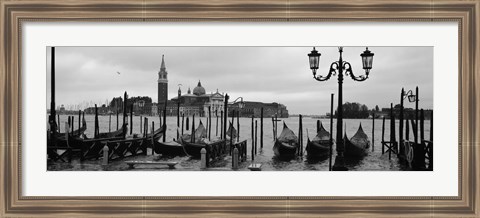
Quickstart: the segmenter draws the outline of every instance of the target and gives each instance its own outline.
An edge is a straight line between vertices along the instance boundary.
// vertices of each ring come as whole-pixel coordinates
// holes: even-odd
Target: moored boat
[[[282,131],[280,135],[276,140],[273,149],[275,156],[281,159],[291,159],[295,157],[297,153],[297,151],[299,147],[298,138],[294,133],[293,131],[289,129],[285,123]]]
[[[160,154],[167,156],[182,156],[186,155],[183,145],[175,141],[165,142],[154,141],[154,149],[155,153]]]
[[[193,157],[200,157],[201,153],[201,149],[206,147],[206,137],[207,135],[205,127],[204,127],[202,122],[200,120],[200,124],[194,132],[194,137],[193,137],[189,134],[185,134],[180,137],[179,142],[183,145],[185,152],[189,155]]]
[[[368,139],[368,137],[363,130],[361,123],[357,131],[354,136],[349,139],[348,138],[345,132],[344,142],[345,146],[345,150],[344,155],[347,157],[362,157],[368,155],[368,151],[370,146],[370,142]]]
[[[231,139],[233,135],[233,142],[235,142],[236,137],[237,139],[237,134],[238,134],[236,129],[233,126],[231,122],[229,123],[229,127],[226,133],[227,138],[227,142],[230,142],[230,137]]]
[[[316,136],[312,139],[312,142],[308,137],[307,142],[306,150],[307,152],[307,158],[322,158],[328,156],[330,151],[330,133],[324,129],[323,125],[320,122],[320,127],[318,132]]]

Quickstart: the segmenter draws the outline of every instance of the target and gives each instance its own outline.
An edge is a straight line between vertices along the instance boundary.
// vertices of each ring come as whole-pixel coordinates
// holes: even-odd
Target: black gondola
[[[370,144],[370,140],[369,142],[368,137],[363,130],[361,123],[357,131],[354,136],[349,139],[345,133],[344,141],[345,145],[345,150],[344,155],[347,157],[363,157],[367,155],[369,150]]]
[[[307,158],[321,158],[328,157],[330,149],[330,133],[324,129],[323,125],[320,122],[320,127],[318,132],[316,136],[312,139],[312,142],[308,137],[307,142],[306,150],[307,152]]]
[[[282,131],[280,135],[276,140],[273,149],[274,153],[277,158],[284,159],[290,159],[294,158],[297,153],[297,150],[299,147],[298,137],[295,135],[293,131],[289,129],[285,123]]]

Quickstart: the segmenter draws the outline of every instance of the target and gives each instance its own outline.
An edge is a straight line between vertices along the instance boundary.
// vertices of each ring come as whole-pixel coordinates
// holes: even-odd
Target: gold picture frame
[[[103,216],[113,217],[126,216],[137,217],[208,216],[287,217],[334,216],[338,217],[355,216],[383,217],[388,216],[402,216],[441,217],[448,216],[479,217],[480,194],[478,166],[480,135],[477,127],[480,123],[479,96],[480,51],[479,38],[480,2],[476,0],[399,0],[387,1],[371,0],[317,1],[313,0],[285,1],[264,0],[260,1],[224,0],[190,1],[132,0],[80,0],[74,1],[28,0],[24,1],[8,0],[0,0],[0,100],[1,104],[0,123],[0,157],[2,169],[0,171],[0,217]],[[21,63],[21,40],[22,22],[46,21],[127,22],[175,21],[197,22],[226,21],[323,22],[327,21],[344,22],[369,21],[380,22],[433,22],[452,21],[458,23],[459,29],[459,147],[459,196],[445,197],[424,196],[420,197],[299,197],[292,196],[274,197],[141,197],[29,197],[21,195],[21,115],[22,102]]]

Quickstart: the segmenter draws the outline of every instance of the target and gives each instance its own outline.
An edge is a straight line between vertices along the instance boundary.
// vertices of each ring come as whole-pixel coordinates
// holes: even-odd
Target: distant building
[[[167,111],[167,115],[172,116],[177,115],[178,104],[180,104],[180,109],[179,107],[180,114],[185,114],[185,116],[191,116],[195,114],[197,116],[207,116],[209,107],[210,107],[212,115],[214,115],[216,110],[219,115],[223,111],[224,95],[218,92],[218,90],[214,93],[206,94],[205,88],[201,85],[201,81],[199,81],[197,85],[193,90],[193,95],[189,87],[186,94],[181,95],[181,89],[179,88],[178,92],[178,96],[168,101],[166,111]]]
[[[238,102],[229,106],[229,116],[232,116],[232,112],[233,110],[238,111],[240,111],[240,116],[245,117],[251,117],[252,115],[255,117],[260,117],[261,115],[261,109],[263,108],[264,112],[263,117],[273,117],[276,115],[280,118],[288,118],[289,114],[287,109],[285,105],[274,102],[272,103],[255,102],[249,101],[244,101],[244,107],[240,109],[239,106],[240,103]]]
[[[158,116],[158,110],[159,112],[158,105],[156,103],[152,103],[150,109],[151,107],[150,115],[153,116]]]
[[[59,114],[65,114],[65,108],[63,104],[62,104],[59,111]]]

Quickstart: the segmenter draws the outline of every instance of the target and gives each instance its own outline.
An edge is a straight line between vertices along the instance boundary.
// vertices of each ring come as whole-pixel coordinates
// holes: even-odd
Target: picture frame
[[[285,216],[289,217],[332,216],[344,217],[349,216],[431,216],[435,217],[454,216],[477,217],[479,213],[479,183],[477,167],[479,155],[479,132],[477,128],[480,123],[478,102],[479,68],[480,49],[478,45],[480,2],[476,0],[459,1],[455,0],[438,1],[357,1],[349,0],[341,1],[304,1],[284,2],[270,0],[254,1],[115,1],[111,0],[95,1],[75,1],[63,2],[44,0],[37,1],[0,1],[0,27],[1,31],[0,64],[2,113],[0,113],[0,154],[3,168],[0,172],[0,214],[5,217],[28,216],[62,217],[67,216],[151,216],[155,217],[188,216],[192,217],[205,216],[255,216],[260,217]],[[262,196],[243,197],[237,196],[215,197],[211,196],[195,197],[149,197],[145,196],[123,197],[47,197],[22,196],[21,162],[22,136],[22,83],[21,78],[22,66],[21,53],[22,49],[21,36],[23,23],[34,21],[135,22],[219,22],[223,21],[248,22],[270,21],[275,22],[353,22],[361,21],[376,22],[457,22],[459,29],[459,121],[459,195],[450,197],[421,196],[413,197],[347,196],[337,197],[315,196],[310,197],[292,196]]]

